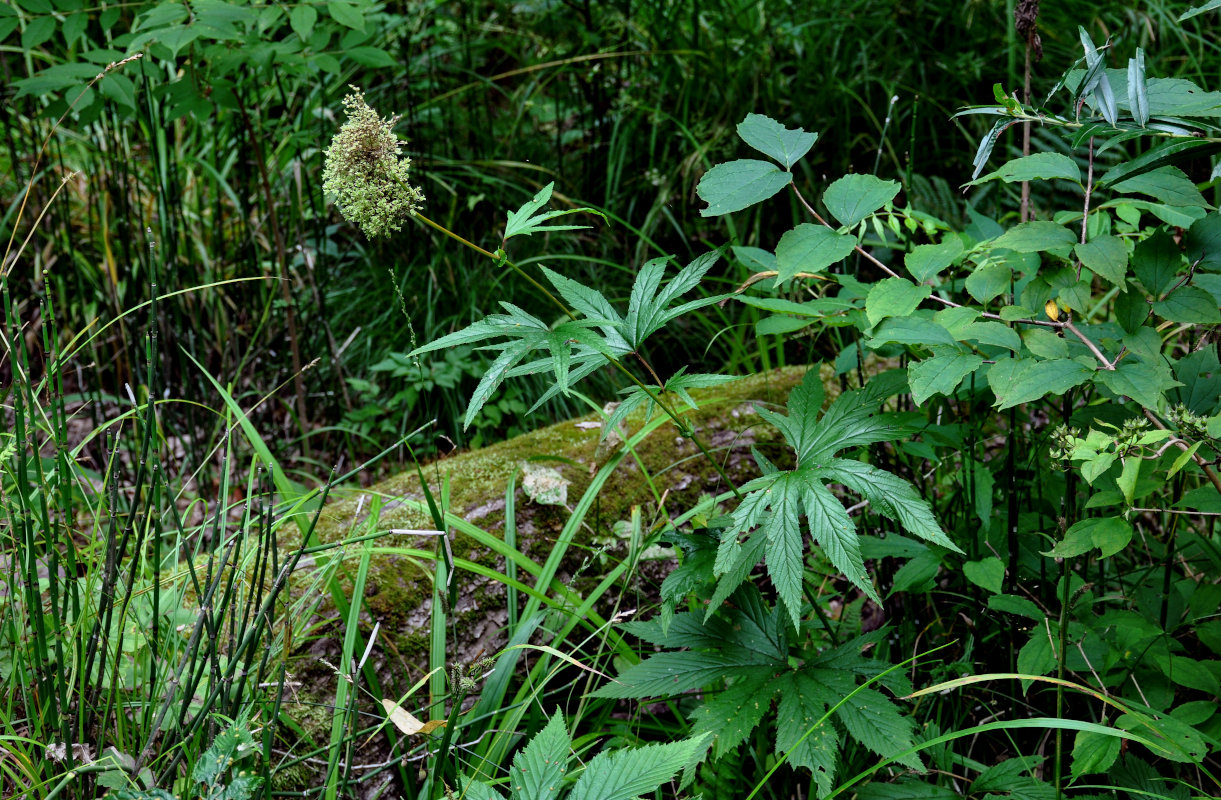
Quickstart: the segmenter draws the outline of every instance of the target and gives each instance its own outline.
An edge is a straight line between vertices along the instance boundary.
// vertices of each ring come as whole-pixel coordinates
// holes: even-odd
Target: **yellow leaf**
[[[1059,315],[1059,309],[1054,299],[1047,299],[1045,306],[1045,313],[1052,321],[1058,321]]]
[[[428,735],[447,724],[445,720],[435,720],[423,723],[392,700],[384,698],[381,701],[390,721],[403,733],[409,735],[421,734]]]

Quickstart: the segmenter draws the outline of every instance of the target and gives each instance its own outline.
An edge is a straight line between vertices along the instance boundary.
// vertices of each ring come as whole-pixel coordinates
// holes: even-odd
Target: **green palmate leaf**
[[[884,757],[895,757],[914,746],[914,722],[911,717],[903,715],[897,707],[877,691],[866,689],[848,697],[838,712],[838,717],[851,735],[875,753]],[[896,759],[901,763],[916,771],[923,771],[923,766],[916,754],[910,753]]]
[[[1117,236],[1105,235],[1075,246],[1075,254],[1085,267],[1114,285],[1122,287],[1127,270],[1128,252],[1122,240]]]
[[[823,719],[827,705],[818,699],[826,691],[809,672],[792,672],[779,681],[778,693],[779,697],[776,724],[776,751],[778,755],[786,753],[790,764],[811,770],[821,796],[830,792],[835,778],[839,738],[830,719]]]
[[[776,248],[776,260],[778,272],[777,285],[789,280],[799,272],[816,273],[845,258],[854,251],[856,244],[855,237],[843,234],[821,225],[802,223],[782,236]]]
[[[818,133],[807,133],[802,128],[792,129],[786,128],[780,123],[765,116],[751,113],[747,115],[743,122],[738,124],[737,129],[738,134],[748,145],[781,163],[788,170],[812,148],[818,137]]]
[[[650,745],[634,749],[600,753],[585,767],[569,795],[569,800],[634,800],[642,795],[651,793],[681,770],[705,743],[703,736],[665,744]],[[548,796],[539,796],[536,800],[543,800]]]
[[[1035,359],[1002,359],[993,364],[988,373],[988,381],[997,399],[997,407],[1001,410],[1039,399],[1049,393],[1059,395],[1084,382],[1094,375],[1094,369],[1072,359],[1039,360]]]
[[[1064,226],[1048,221],[1030,221],[1013,227],[992,241],[993,248],[1003,248],[1022,253],[1037,252],[1051,250],[1069,250],[1077,243],[1077,236]]]
[[[557,711],[542,730],[533,736],[528,744],[514,757],[511,770],[510,793],[511,800],[530,800],[555,797],[558,789],[563,783],[570,755],[571,740],[565,726],[563,714]]]
[[[910,364],[908,368],[908,381],[911,388],[912,397],[917,406],[923,405],[925,401],[936,395],[951,396],[965,377],[981,366],[984,360],[981,356],[949,347],[939,347],[933,349],[934,357]]]
[[[851,582],[877,603],[881,601],[865,570],[855,526],[840,502],[821,484],[815,481],[807,481],[803,488],[802,501],[811,534],[822,548],[828,559]]]
[[[1081,184],[1081,170],[1069,156],[1058,153],[1039,153],[1012,160],[988,175],[972,181],[968,185],[976,185],[998,179],[1008,183],[1056,179],[1065,179]]]
[[[844,176],[830,185],[823,196],[823,201],[829,211],[841,225],[851,227],[892,201],[901,188],[900,183],[880,179],[874,176],[865,174],[853,174]]]
[[[1008,264],[1001,262],[989,261],[977,267],[967,279],[965,285],[969,294],[979,302],[986,303],[1010,290],[1012,278],[1012,271]]]
[[[714,736],[713,745],[714,757],[719,758],[743,743],[769,710],[778,688],[775,680],[765,671],[761,671],[739,680],[725,690],[709,698],[697,713],[694,734],[698,736],[706,734]]]
[[[1119,182],[1112,187],[1115,192],[1145,194],[1162,203],[1173,206],[1202,207],[1206,209],[1209,205],[1196,186],[1180,168],[1172,166],[1165,166]]]
[[[550,200],[554,187],[554,181],[541,189],[531,200],[524,204],[515,212],[509,211],[503,241],[518,235],[527,235],[541,231],[557,231],[585,229],[590,226],[570,225],[543,225],[546,221],[557,217],[584,212],[596,214],[604,217],[603,213],[590,208],[578,208],[535,214]]]
[[[1153,303],[1153,310],[1159,316],[1173,322],[1206,324],[1221,323],[1221,311],[1212,295],[1204,290],[1194,286],[1182,286],[1170,292],[1165,299]]]
[[[843,459],[834,459],[822,472],[827,478],[841,483],[867,499],[876,511],[900,524],[904,529],[918,537],[956,552],[962,552],[945,534],[936,520],[927,501],[923,500],[911,484],[892,474],[862,462]]]
[[[952,264],[964,250],[962,240],[957,236],[949,236],[940,244],[919,245],[915,247],[905,257],[905,266],[917,283],[935,282],[939,272]]]
[[[717,216],[741,210],[772,197],[791,183],[792,174],[779,168],[770,162],[748,159],[743,159],[716,165],[700,179],[696,190],[699,197],[708,203],[708,207],[700,211],[702,216]]]
[[[866,314],[871,326],[877,325],[880,321],[888,317],[907,317],[919,306],[920,302],[931,294],[932,289],[928,286],[917,286],[907,279],[896,277],[889,277],[878,282],[870,289],[866,302]]]
[[[1174,284],[1182,261],[1182,257],[1173,237],[1160,227],[1149,237],[1136,245],[1132,259],[1134,273],[1148,292],[1157,298]]]

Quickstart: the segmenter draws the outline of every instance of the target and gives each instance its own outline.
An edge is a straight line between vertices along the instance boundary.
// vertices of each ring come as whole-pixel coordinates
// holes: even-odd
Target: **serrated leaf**
[[[545,727],[531,738],[529,742],[513,759],[510,775],[510,800],[539,800],[558,796],[558,790],[563,784],[570,755],[571,740],[566,728],[563,714],[557,711],[550,719]]]
[[[992,246],[997,249],[1005,248],[1020,253],[1026,253],[1060,249],[1070,249],[1077,243],[1077,236],[1066,227],[1049,221],[1031,221],[1016,225],[992,241]]]
[[[875,350],[888,343],[936,346],[953,346],[957,344],[955,337],[942,325],[925,317],[890,317],[874,330],[872,337],[865,342],[866,346]]]
[[[1181,384],[1173,378],[1168,368],[1161,364],[1126,359],[1114,370],[1100,370],[1095,377],[1117,395],[1126,395],[1142,406],[1151,410],[1156,410],[1161,406],[1165,391]]]
[[[786,753],[792,766],[810,769],[821,796],[830,792],[835,778],[839,738],[830,719],[824,720],[814,728],[825,713],[826,705],[818,699],[821,691],[814,678],[804,672],[794,672],[782,678],[783,684],[780,689],[776,723],[776,754]]]
[[[997,408],[1001,410],[1039,399],[1049,393],[1061,394],[1089,379],[1094,374],[1093,370],[1072,359],[1039,360],[1035,359],[1002,359],[993,364],[988,373],[988,381],[997,399]]]
[[[1106,773],[1115,762],[1119,754],[1122,741],[1119,737],[1103,735],[1092,731],[1077,731],[1072,753],[1071,774],[1074,781],[1086,775]]]
[[[961,238],[951,235],[939,244],[917,245],[905,257],[905,266],[918,284],[936,280],[937,273],[951,265],[964,249]]]
[[[742,744],[758,725],[771,706],[773,698],[779,687],[772,676],[765,670],[734,682],[725,690],[708,697],[697,713],[696,723],[693,731],[696,736],[707,734],[714,737],[713,746],[714,757],[719,758]]]
[[[1136,245],[1132,259],[1134,273],[1143,286],[1157,299],[1175,282],[1183,257],[1172,237],[1163,228],[1158,228],[1151,236]]]
[[[1208,203],[1195,185],[1180,168],[1172,166],[1167,166],[1118,182],[1112,187],[1114,191],[1122,193],[1138,193],[1147,195],[1162,203],[1173,206],[1201,207],[1207,209]]]
[[[1085,243],[1075,245],[1074,252],[1083,265],[1113,285],[1122,287],[1127,270],[1128,252],[1122,240],[1113,234],[1097,237]]]
[[[804,571],[804,538],[800,526],[796,524],[803,499],[812,534],[822,544],[815,527],[816,520],[810,508],[808,494],[803,492],[805,482],[800,472],[789,472],[779,477],[770,490],[773,496],[770,504],[771,512],[764,520],[760,531],[768,540],[766,562],[767,572],[783,605],[787,610],[794,627],[798,626],[802,610],[802,583]],[[832,495],[831,503],[847,518],[842,506]],[[850,530],[851,544],[856,545],[855,530]],[[833,564],[839,567],[840,563],[828,552]],[[852,574],[847,577],[857,583]]]
[[[773,119],[762,115],[751,113],[737,127],[737,132],[746,144],[781,163],[788,170],[812,148],[818,137],[818,133],[807,133],[802,128],[789,129]]]
[[[930,296],[932,289],[928,286],[918,286],[906,279],[898,277],[889,277],[875,283],[866,298],[866,314],[871,326],[877,325],[880,321],[888,317],[907,317],[917,308],[922,300]]]
[[[865,689],[847,697],[837,712],[837,717],[852,736],[872,751],[884,757],[892,757],[914,746],[914,722],[910,717],[903,715],[895,705],[879,692],[869,689]],[[925,768],[915,753],[898,758],[898,762],[912,769],[923,772]]]
[[[782,170],[770,162],[750,159],[743,159],[716,165],[700,179],[696,192],[709,206],[701,211],[702,216],[717,216],[742,210],[772,197],[791,183],[793,174]]]
[[[1101,177],[1098,182],[1098,187],[1105,187],[1134,176],[1147,173],[1164,166],[1210,155],[1221,150],[1221,141],[1190,138],[1186,140],[1177,139],[1158,145],[1141,155],[1129,160],[1122,161]]]
[[[856,237],[843,234],[821,225],[802,223],[783,235],[776,247],[777,285],[786,282],[799,272],[817,273],[829,266],[844,259],[853,252],[856,246]]]
[[[984,361],[983,357],[972,353],[958,351],[947,348],[939,353],[935,352],[934,357],[910,364],[908,370],[908,378],[913,401],[918,406],[922,406],[927,400],[935,395],[951,396],[965,377],[978,368]]]
[[[515,212],[511,211],[507,213],[507,220],[503,241],[518,235],[527,235],[541,231],[560,231],[585,229],[590,226],[574,225],[543,225],[542,223],[554,218],[583,212],[596,214],[605,218],[603,213],[591,208],[577,208],[545,212],[541,214],[535,214],[550,200],[554,187],[553,181],[540,190],[531,200],[524,204]]]
[[[832,480],[838,481],[870,501],[873,508],[885,516],[900,523],[905,530],[923,539],[956,552],[963,552],[946,535],[937,522],[927,501],[923,500],[911,484],[895,475],[863,462],[835,458],[824,469],[824,474]]]
[[[1022,674],[1040,676],[1050,672],[1056,667],[1056,659],[1049,635],[1045,625],[1039,624],[1031,632],[1031,637],[1021,649],[1018,654],[1017,661],[1017,671]],[[1030,681],[1023,681],[1023,686],[1028,686]]]
[[[1153,303],[1153,310],[1159,316],[1172,322],[1185,323],[1208,324],[1221,323],[1221,312],[1214,298],[1207,292],[1195,286],[1182,286],[1172,291],[1165,299]]]
[[[1187,253],[1191,262],[1206,270],[1221,271],[1221,212],[1213,212],[1191,224],[1184,239]]]
[[[844,226],[851,227],[892,201],[901,188],[900,183],[880,179],[872,175],[864,174],[851,174],[840,178],[829,186],[823,196],[823,202],[832,215]]]
[[[965,287],[970,295],[979,302],[986,303],[1010,290],[1012,279],[1012,271],[1008,264],[1001,262],[987,262],[977,267],[967,278],[965,282]]]
[[[810,481],[805,484],[801,499],[806,514],[811,536],[819,543],[828,559],[845,577],[877,603],[882,603],[865,569],[855,526],[840,501],[825,487],[816,481]]]
[[[654,791],[681,769],[703,743],[703,736],[665,744],[650,745],[634,749],[601,752],[588,763],[568,796],[568,800],[634,800],[640,796]]]
[[[988,175],[972,181],[968,185],[976,185],[998,179],[1008,183],[1056,179],[1065,179],[1081,184],[1081,170],[1070,157],[1059,153],[1038,153],[1014,159]]]

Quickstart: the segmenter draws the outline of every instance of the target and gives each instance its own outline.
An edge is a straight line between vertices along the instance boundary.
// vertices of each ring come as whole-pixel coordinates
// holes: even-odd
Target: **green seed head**
[[[345,218],[359,226],[370,239],[401,230],[402,222],[416,212],[425,195],[409,181],[410,157],[400,157],[401,143],[392,130],[399,116],[381,119],[375,110],[368,106],[361,91],[352,86],[353,92],[342,100],[348,119],[335,136],[326,152],[323,179],[324,192],[335,197]]]

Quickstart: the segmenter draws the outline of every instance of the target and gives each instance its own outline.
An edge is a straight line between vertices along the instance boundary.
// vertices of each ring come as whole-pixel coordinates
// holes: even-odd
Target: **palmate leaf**
[[[787,416],[759,408],[758,413],[778,428],[798,456],[795,469],[775,472],[749,482],[741,489],[747,493],[731,515],[732,523],[723,533],[713,569],[720,580],[707,609],[708,618],[749,573],[761,557],[766,559],[768,573],[794,626],[801,614],[805,543],[800,521],[804,515],[810,534],[836,568],[871,598],[879,598],[865,570],[855,528],[839,500],[824,485],[836,481],[865,497],[878,512],[893,519],[914,535],[961,553],[939,527],[928,505],[908,482],[866,463],[833,457],[839,450],[900,438],[912,432],[902,415],[878,412],[882,401],[903,388],[903,375],[898,372],[881,375],[861,390],[845,393],[819,418],[824,394],[816,367],[790,395]]]
[[[581,225],[543,225],[542,223],[557,217],[584,212],[595,214],[605,219],[605,214],[592,208],[578,208],[535,214],[550,200],[554,187],[554,181],[542,189],[516,212],[507,212],[507,221],[503,241],[517,235],[526,235],[540,231],[559,231],[584,229],[590,227]]]

